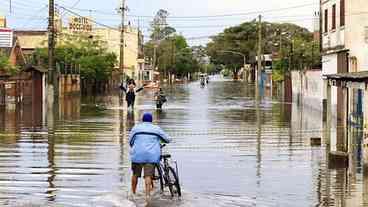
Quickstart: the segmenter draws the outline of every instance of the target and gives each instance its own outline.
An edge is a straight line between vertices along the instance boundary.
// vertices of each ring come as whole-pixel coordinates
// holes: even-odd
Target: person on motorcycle
[[[133,79],[132,79],[127,82],[127,87],[128,88],[124,87],[123,82],[120,86],[120,89],[124,92],[126,93],[126,97],[127,105],[128,109],[130,106],[133,110],[134,106],[136,93],[137,93],[143,90],[144,88],[144,86],[141,87],[136,90],[136,85]]]
[[[137,193],[136,192],[138,182],[138,178],[140,178],[142,173],[142,168],[144,173],[145,186],[146,202],[148,203],[150,199],[150,194],[152,190],[153,185],[152,185],[155,168],[155,165],[159,164],[161,156],[161,142],[168,143],[172,141],[168,136],[159,126],[152,124],[153,117],[151,113],[144,113],[142,119],[142,123],[135,125],[132,129],[129,135],[129,142],[131,149],[130,153],[131,155],[132,168],[133,174],[131,180],[131,184],[133,196]]]
[[[167,101],[166,97],[162,89],[163,88],[159,88],[157,92],[155,94],[156,107],[159,109],[161,108],[163,104]]]

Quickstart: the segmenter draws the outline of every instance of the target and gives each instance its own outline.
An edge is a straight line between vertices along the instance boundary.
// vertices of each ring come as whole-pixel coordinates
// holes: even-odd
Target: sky
[[[190,45],[195,45],[204,44],[209,41],[208,37],[222,32],[225,28],[243,23],[257,18],[260,13],[265,21],[276,22],[287,22],[294,23],[307,28],[313,30],[314,15],[318,8],[319,0],[258,0],[254,1],[248,0],[125,0],[128,8],[126,23],[130,22],[133,26],[140,27],[144,34],[148,36],[150,33],[149,24],[156,12],[160,9],[164,9],[168,11],[170,15],[168,21],[170,25],[176,28],[177,32],[187,37]],[[48,7],[47,9],[48,0],[0,0],[0,15],[5,15],[8,20],[8,27],[15,29],[46,29],[47,25]],[[116,27],[120,21],[120,14],[116,13],[122,0],[55,0],[56,4],[65,7],[78,14],[85,16],[90,16],[99,23],[110,26]],[[73,14],[62,9],[60,11],[63,17],[64,22],[66,24],[68,17]],[[10,12],[10,2],[11,1],[12,9]]]

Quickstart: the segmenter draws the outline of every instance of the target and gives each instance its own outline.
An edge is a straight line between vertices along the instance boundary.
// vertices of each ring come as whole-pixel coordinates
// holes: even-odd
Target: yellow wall
[[[24,32],[26,33],[21,33],[17,34],[17,36],[20,46],[24,49],[33,49],[41,47],[47,47],[47,43],[48,39],[47,32],[34,33],[30,33]]]
[[[135,79],[139,78],[138,77],[138,73],[139,69],[137,61],[138,55],[138,31],[135,29],[127,26],[125,36],[125,44],[126,46],[124,52],[124,72],[129,76]],[[99,37],[103,41],[107,42],[108,51],[113,52],[117,55],[118,65],[117,63],[116,68],[119,68],[120,52],[120,33],[119,29],[97,28],[93,28],[92,34]],[[17,35],[20,44],[23,49],[34,49],[40,47],[47,47],[47,38],[48,40],[47,32],[28,32],[19,32]],[[67,28],[63,29],[67,31]]]
[[[4,16],[0,16],[0,28],[6,28],[7,27],[6,22],[6,18]]]
[[[138,65],[137,61],[138,55],[138,31],[135,29],[127,26],[125,36],[125,44],[126,46],[124,52],[124,72],[129,76],[135,79],[139,78],[138,77]],[[120,31],[117,29],[97,28],[93,30],[94,35],[99,36],[102,40],[107,42],[108,50],[115,53],[119,63],[120,57]],[[119,67],[119,64],[116,65]]]

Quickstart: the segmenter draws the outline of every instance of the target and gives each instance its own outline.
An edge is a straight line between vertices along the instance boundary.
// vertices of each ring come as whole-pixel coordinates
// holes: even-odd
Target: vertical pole
[[[327,109],[326,120],[327,124],[326,131],[326,149],[327,147],[330,151],[331,134],[332,120],[332,109],[331,90],[331,85],[328,79],[327,82],[326,94],[327,98]]]
[[[243,78],[245,82],[247,82],[248,72],[247,70],[246,72],[246,58],[244,54],[243,57]],[[207,66],[206,68],[206,74],[207,72]]]
[[[48,65],[49,69],[48,74],[48,82],[51,87],[49,89],[50,94],[49,95],[49,99],[51,95],[54,99],[49,101],[56,105],[59,97],[59,86],[58,71],[55,64],[55,38],[56,36],[55,31],[56,33],[55,26],[55,4],[54,0],[49,0],[49,24],[48,51],[48,57],[49,55],[48,61]]]
[[[172,58],[173,64],[173,70],[175,66],[174,67],[175,63],[176,53],[176,49],[175,38],[173,38],[173,46],[172,44],[173,48],[173,60]],[[172,69],[171,73],[174,74],[174,72]]]
[[[364,96],[363,112],[363,158],[363,205],[366,204],[368,204],[368,136],[367,126],[368,116],[368,90],[366,89],[365,88],[363,98]]]
[[[322,0],[320,0],[319,15],[319,46],[320,52],[322,55],[323,46],[322,42],[323,38],[322,37],[323,24],[322,17],[323,19],[322,10]],[[319,61],[322,62],[322,60]]]
[[[279,54],[280,52],[279,56],[281,61],[282,56],[281,58],[282,52],[282,32],[280,29],[280,44],[279,42],[280,46],[279,44],[280,48]]]
[[[49,34],[48,41],[48,65],[49,69],[48,74],[48,82],[51,86],[53,84],[54,66],[54,49],[55,45],[54,24],[54,0],[49,0],[49,22],[48,29],[49,31],[48,36]]]
[[[154,44],[153,57],[153,70],[157,69],[156,68],[156,66],[157,62],[156,64],[157,60],[156,62],[157,56],[157,45],[156,40]]]
[[[255,86],[256,100],[257,107],[260,107],[258,106],[260,103],[260,89],[262,66],[262,56],[261,58],[262,52],[262,28],[261,15],[259,15],[258,32],[258,46],[257,57],[258,55],[257,62],[258,62],[257,67],[257,73]]]
[[[120,46],[120,66],[119,64],[120,73],[122,74],[122,78],[124,82],[124,74],[124,58],[125,40],[124,36],[125,34],[125,9],[126,11],[125,4],[125,0],[121,0],[121,9],[120,7],[121,13],[121,29]]]
[[[258,58],[257,77],[257,84],[259,87],[260,83],[262,63],[262,57],[261,59],[262,51],[262,19],[261,21],[262,16],[260,15],[259,16],[258,34],[258,49],[257,54]]]

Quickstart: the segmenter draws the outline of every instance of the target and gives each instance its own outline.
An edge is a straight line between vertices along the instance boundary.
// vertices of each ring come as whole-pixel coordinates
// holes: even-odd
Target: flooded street
[[[269,91],[265,90],[262,94],[262,100],[258,110],[255,104],[254,86],[214,77],[206,88],[201,88],[198,82],[164,88],[169,100],[162,111],[156,111],[153,100],[153,91],[147,89],[138,96],[134,112],[127,112],[118,95],[114,95],[84,98],[70,98],[61,101],[59,109],[54,109],[54,113],[43,113],[40,107],[0,110],[0,206],[128,206],[124,203],[130,187],[130,167],[127,134],[145,111],[152,111],[156,123],[166,130],[174,141],[166,148],[178,162],[179,173],[184,194],[182,201],[173,201],[165,197],[154,200],[151,206],[217,206],[221,207],[242,206],[278,206],[282,207],[307,206],[359,207],[368,205],[368,175],[364,175],[360,147],[354,148],[351,164],[348,169],[330,169],[326,157],[327,152],[325,146],[312,147],[309,139],[313,137],[323,137],[322,113],[314,109],[294,103],[285,103],[279,97],[270,98]],[[139,191],[143,189],[140,182]],[[138,198],[137,205],[141,205]]]

